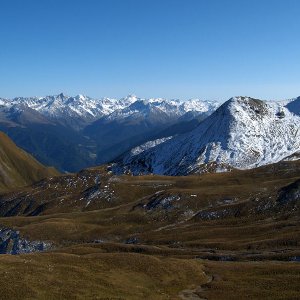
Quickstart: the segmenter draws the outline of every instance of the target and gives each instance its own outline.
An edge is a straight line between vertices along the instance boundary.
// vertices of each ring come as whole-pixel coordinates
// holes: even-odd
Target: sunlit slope
[[[30,155],[21,149],[16,146],[4,133],[0,132],[0,193],[11,189],[17,187],[28,185],[43,178],[50,176],[57,175],[58,173],[54,168],[50,168],[46,167],[41,164]]]

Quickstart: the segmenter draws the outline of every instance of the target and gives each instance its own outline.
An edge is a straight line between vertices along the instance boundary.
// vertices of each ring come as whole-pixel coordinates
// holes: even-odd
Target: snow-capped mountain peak
[[[142,116],[146,117],[156,114],[163,116],[168,119],[178,118],[189,112],[193,112],[195,116],[202,113],[207,115],[213,112],[219,104],[215,101],[210,102],[195,100],[186,102],[178,100],[169,100],[161,98],[149,98],[151,99],[140,98],[135,95],[129,95],[123,98],[119,99],[106,98],[96,99],[80,94],[74,97],[61,93],[56,95],[41,97],[30,97],[26,98],[22,97],[15,98],[11,100],[7,99],[0,99],[0,105],[8,107],[14,105],[25,105],[47,117],[52,118],[66,124],[71,124],[76,127],[74,121],[77,120],[79,121],[78,125],[90,123],[106,116],[110,120],[119,120],[129,117]]]
[[[119,161],[114,168],[116,172],[130,172],[137,174],[152,173],[170,175],[197,173],[213,169],[216,171],[233,168],[246,169],[277,162],[291,155],[300,150],[300,135],[299,130],[300,118],[280,103],[263,101],[247,97],[234,97],[227,101],[208,117],[196,128],[191,132],[177,136],[137,154],[132,154],[130,157],[126,156],[126,161]]]
[[[140,98],[133,94],[130,94],[125,97],[120,99],[121,100],[117,100],[118,104],[123,108],[124,108],[139,100],[141,100]]]
[[[87,98],[88,100],[88,97],[84,95],[80,94],[79,93],[76,97],[75,95],[75,99],[78,100],[82,101],[86,101]]]

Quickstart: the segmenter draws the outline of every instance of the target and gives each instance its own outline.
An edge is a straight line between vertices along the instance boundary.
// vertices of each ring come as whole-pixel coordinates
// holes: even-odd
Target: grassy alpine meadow
[[[298,201],[295,197],[300,167],[299,162],[290,162],[244,171],[233,171],[229,173],[186,176],[181,177],[113,175],[105,167],[88,169],[78,173],[50,177],[32,185],[4,195],[0,198],[1,228],[9,228],[20,234],[21,242],[43,242],[48,245],[44,252],[13,255],[0,255],[0,277],[1,299],[37,299],[259,299],[297,299],[299,287],[299,250],[300,234]],[[12,238],[7,240],[11,246],[15,243]]]
[[[181,290],[203,284],[207,281],[207,277],[203,271],[203,266],[199,261],[133,253],[109,253],[93,247],[82,246],[64,251],[16,256],[4,255],[0,257],[0,282],[1,292],[0,299],[46,299],[164,299],[177,299]]]

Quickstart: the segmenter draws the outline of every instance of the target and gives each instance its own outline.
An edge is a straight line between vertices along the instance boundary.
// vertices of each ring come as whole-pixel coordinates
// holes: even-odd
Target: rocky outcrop
[[[11,254],[13,255],[25,253],[38,252],[47,250],[51,248],[51,243],[46,242],[42,241],[30,241],[26,239],[21,237],[19,232],[9,228],[1,228],[0,231],[0,254]]]

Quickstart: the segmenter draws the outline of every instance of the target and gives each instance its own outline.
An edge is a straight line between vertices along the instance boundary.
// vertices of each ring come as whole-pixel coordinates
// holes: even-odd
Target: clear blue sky
[[[45,0],[0,0],[0,97],[8,97],[56,94],[62,91],[71,95],[82,93],[95,97],[107,96],[120,97],[133,93],[143,97],[161,97],[186,99],[194,97],[225,100],[234,95],[246,95],[266,99],[288,98],[300,95],[300,1],[296,0]]]

